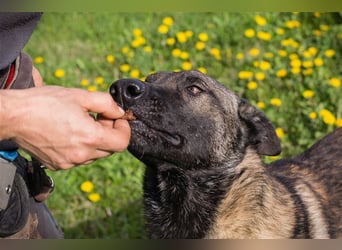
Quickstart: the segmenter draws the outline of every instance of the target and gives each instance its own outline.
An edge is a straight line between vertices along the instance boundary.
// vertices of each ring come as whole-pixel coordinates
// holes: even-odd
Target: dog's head
[[[131,110],[137,119],[130,121],[132,133],[129,150],[135,156],[147,164],[160,164],[164,162],[171,163],[185,169],[237,163],[242,159],[248,145],[254,147],[259,154],[268,155],[277,155],[280,151],[280,145],[272,125],[262,113],[219,83],[213,79],[197,71],[184,71],[182,72],[160,72],[149,75],[144,82],[134,79],[121,79],[112,84],[110,92],[116,102],[126,110]]]

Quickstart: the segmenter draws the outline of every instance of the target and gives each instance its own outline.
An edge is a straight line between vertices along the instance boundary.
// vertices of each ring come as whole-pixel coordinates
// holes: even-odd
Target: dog
[[[281,238],[338,238],[342,236],[342,128],[337,129],[303,153],[293,158],[279,160],[267,165],[262,162],[260,155],[278,155],[282,150],[273,126],[263,113],[212,78],[197,71],[183,71],[179,72],[159,72],[149,75],[144,82],[136,79],[120,79],[111,85],[110,92],[115,101],[123,108],[133,113],[130,122],[132,134],[128,150],[147,166],[143,182],[143,201],[148,234],[152,238],[171,238],[175,239],[192,238],[236,239]]]

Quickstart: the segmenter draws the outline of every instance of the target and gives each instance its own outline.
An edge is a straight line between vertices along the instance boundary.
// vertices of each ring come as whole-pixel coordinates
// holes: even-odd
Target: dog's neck
[[[235,168],[240,175],[230,186],[229,190],[220,202],[215,220],[205,237],[208,238],[237,239],[276,238],[290,238],[294,223],[292,214],[293,208],[292,200],[285,188],[278,184],[278,189],[273,189],[274,182],[278,182],[268,173],[267,168],[263,163],[260,158],[252,149],[248,149],[243,161]],[[273,209],[284,205],[286,204],[288,211],[284,211]],[[273,218],[269,220],[264,218]]]
[[[226,195],[234,181],[240,178],[244,170],[232,171],[232,166],[220,166],[220,168],[215,168],[199,170],[183,170],[171,164],[164,164],[161,166],[148,166],[146,170],[144,184],[144,197],[145,213],[151,238],[201,238],[205,237],[212,224],[215,219],[218,207]]]

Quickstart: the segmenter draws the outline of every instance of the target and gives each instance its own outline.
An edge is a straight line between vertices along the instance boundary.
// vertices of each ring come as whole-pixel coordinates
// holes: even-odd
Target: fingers
[[[101,121],[102,124],[105,123],[105,126],[102,127],[102,134],[100,135],[99,150],[102,150],[110,152],[121,152],[125,150],[128,146],[131,134],[131,130],[129,124],[126,120],[119,119],[117,120],[112,122],[112,126],[109,125],[111,124],[107,121]]]
[[[87,111],[99,113],[100,114],[104,117],[110,119],[117,119],[123,116],[124,114],[124,110],[116,104],[112,97],[111,98],[110,94],[99,92],[92,92],[84,91],[82,96],[80,96],[83,107],[87,109]]]
[[[43,86],[43,81],[40,73],[37,69],[37,68],[33,66],[32,69],[32,76],[35,87],[39,87]]]

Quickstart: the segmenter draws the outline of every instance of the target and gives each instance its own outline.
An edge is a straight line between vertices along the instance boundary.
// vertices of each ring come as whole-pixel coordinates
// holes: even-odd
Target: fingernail
[[[120,107],[119,106],[119,111],[123,116],[125,113],[125,111]]]

